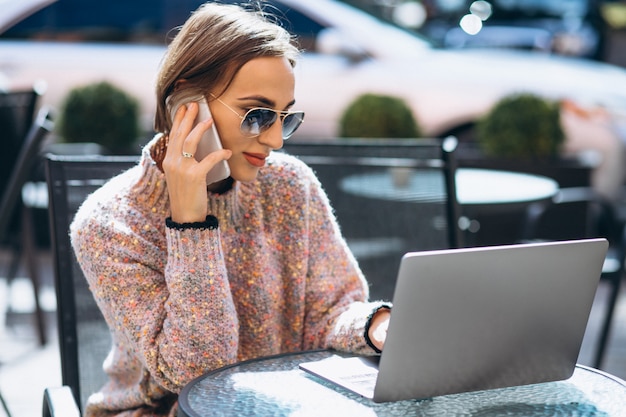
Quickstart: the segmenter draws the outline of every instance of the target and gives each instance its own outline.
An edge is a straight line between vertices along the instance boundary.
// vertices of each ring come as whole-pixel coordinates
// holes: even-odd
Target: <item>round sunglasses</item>
[[[280,118],[282,126],[282,134],[283,140],[289,139],[303,122],[304,118],[304,111],[282,111],[260,107],[256,107],[249,110],[242,116],[237,111],[217,97],[211,94],[216,100],[225,106],[241,119],[240,130],[244,135],[252,137],[257,136],[268,129]]]

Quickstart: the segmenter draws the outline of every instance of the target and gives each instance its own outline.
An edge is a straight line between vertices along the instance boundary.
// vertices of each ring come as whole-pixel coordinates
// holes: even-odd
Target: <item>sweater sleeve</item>
[[[154,236],[159,235],[162,242],[162,230],[158,230],[148,222],[141,224],[130,220],[134,213],[128,208],[113,210],[85,210],[78,213],[71,230],[73,247],[96,300],[110,327],[119,337],[123,337],[158,384],[171,391],[178,392],[186,382],[204,372],[233,362],[237,359],[238,341],[238,323],[227,277],[219,236],[219,228],[165,228],[167,248],[160,247]]]
[[[306,301],[307,311],[305,338],[305,348],[321,347],[363,354],[374,354],[374,349],[367,343],[365,332],[373,313],[386,304],[382,302],[368,302],[368,285],[354,257],[343,238],[328,199],[318,180],[310,173],[311,179],[306,211],[309,215],[308,224],[308,239],[310,251],[308,263]]]

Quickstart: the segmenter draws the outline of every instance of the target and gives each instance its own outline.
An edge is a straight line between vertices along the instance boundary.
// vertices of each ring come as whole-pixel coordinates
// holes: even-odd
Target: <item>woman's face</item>
[[[284,111],[289,110],[294,103],[294,95],[295,79],[293,69],[288,60],[280,57],[262,57],[253,59],[242,66],[224,93],[215,99],[207,94],[209,104],[223,147],[232,151],[232,155],[228,162],[233,179],[244,182],[253,180],[257,175],[259,170],[265,163],[265,158],[269,155],[270,151],[279,149],[283,146],[282,126],[280,118],[270,127],[256,136],[245,135],[240,129],[241,119],[249,109],[261,107]]]

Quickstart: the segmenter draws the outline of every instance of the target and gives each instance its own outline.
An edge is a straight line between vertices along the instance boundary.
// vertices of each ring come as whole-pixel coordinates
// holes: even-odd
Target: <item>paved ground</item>
[[[5,315],[0,315],[0,390],[8,405],[13,417],[28,417],[41,415],[42,394],[45,387],[52,386],[59,386],[61,382],[59,354],[57,344],[54,296],[49,254],[45,253],[40,255],[42,260],[43,286],[42,303],[48,312],[46,316],[50,341],[45,347],[37,346],[32,316],[29,312],[32,308],[32,297],[31,288],[27,279],[23,278],[16,280],[11,287],[7,288],[5,279],[0,276],[0,312],[7,311],[7,298],[11,299],[10,312]],[[606,365],[603,369],[626,380],[626,288],[623,288],[616,314],[611,341],[608,349]],[[579,359],[581,364],[590,364],[599,323],[602,318],[603,304],[606,297],[606,288],[602,286],[598,292]],[[4,410],[0,409],[0,417],[4,416]],[[0,253],[1,266],[5,264]]]

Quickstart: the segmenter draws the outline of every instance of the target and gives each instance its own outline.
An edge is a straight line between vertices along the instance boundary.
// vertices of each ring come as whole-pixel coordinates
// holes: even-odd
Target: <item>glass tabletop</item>
[[[296,417],[341,416],[466,416],[564,416],[572,417],[595,416],[620,416],[626,409],[626,383],[617,377],[583,366],[578,366],[569,380],[517,387],[442,396],[424,400],[401,401],[390,403],[375,403],[298,369],[299,363],[325,358],[336,353],[327,350],[277,356],[244,362],[211,372],[189,383],[181,393],[179,399],[179,416],[292,416]]]

